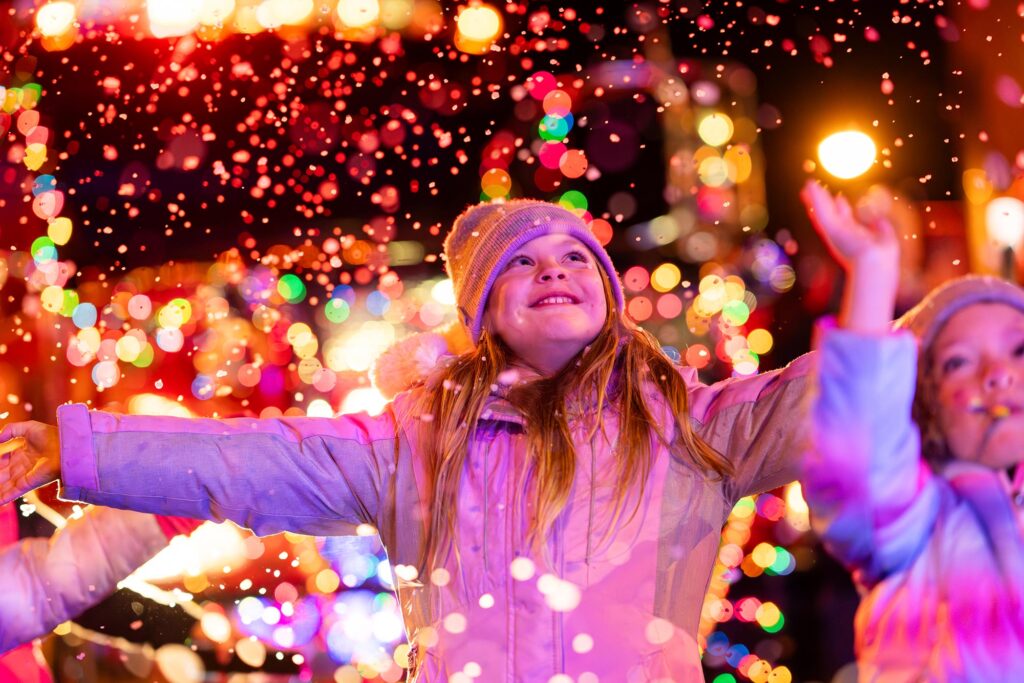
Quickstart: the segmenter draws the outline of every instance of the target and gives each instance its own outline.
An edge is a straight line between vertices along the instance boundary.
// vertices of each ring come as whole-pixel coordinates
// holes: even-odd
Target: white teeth
[[[548,297],[539,301],[534,305],[555,304],[571,304],[575,302],[569,297],[557,296]]]

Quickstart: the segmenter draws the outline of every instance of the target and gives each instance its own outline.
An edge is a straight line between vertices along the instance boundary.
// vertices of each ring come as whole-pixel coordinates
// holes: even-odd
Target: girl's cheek
[[[961,387],[954,387],[945,391],[941,392],[942,401],[948,408],[955,412],[965,412],[969,413],[977,409],[980,405],[980,395],[969,387],[963,386]]]

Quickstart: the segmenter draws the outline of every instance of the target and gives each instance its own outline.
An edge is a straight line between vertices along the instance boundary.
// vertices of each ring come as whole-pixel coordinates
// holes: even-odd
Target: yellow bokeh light
[[[729,167],[723,158],[717,157],[709,157],[701,161],[698,166],[698,176],[703,184],[713,187],[719,187],[727,183],[729,179]]]
[[[759,328],[751,331],[747,336],[747,341],[749,349],[760,356],[770,352],[773,346],[773,338],[770,332],[764,329]]]
[[[76,19],[76,11],[73,3],[60,1],[48,3],[40,8],[36,16],[36,24],[42,36],[53,37],[62,35],[71,29]]]
[[[767,543],[761,542],[751,551],[751,557],[758,566],[764,568],[772,566],[776,559],[777,553],[775,547]]]
[[[741,183],[745,182],[749,179],[753,169],[753,165],[749,148],[745,145],[736,145],[727,150],[723,156],[727,166],[730,180],[735,183]]]
[[[342,23],[351,28],[362,28],[370,26],[377,21],[380,15],[380,6],[378,0],[339,0],[337,7],[337,14]]]
[[[656,268],[651,275],[651,284],[652,288],[659,292],[665,293],[670,291],[678,285],[681,279],[681,271],[674,263],[664,263]]]
[[[698,134],[703,141],[709,145],[717,147],[724,145],[732,138],[734,131],[734,126],[730,117],[723,113],[713,113],[703,118],[698,125]]]
[[[818,157],[824,169],[837,178],[846,179],[854,178],[867,172],[875,162],[877,151],[875,144],[870,137],[859,131],[850,130],[835,133],[825,138],[818,146]]]
[[[126,335],[117,340],[115,347],[115,352],[117,356],[121,361],[129,363],[137,359],[142,350],[143,346],[136,337],[130,335]]]
[[[64,303],[64,292],[63,288],[57,285],[50,285],[43,290],[40,295],[40,301],[43,308],[48,311],[55,313],[62,310]]]
[[[335,592],[340,586],[340,576],[330,568],[326,568],[317,573],[314,580],[314,584],[319,592],[325,594],[330,594]]]
[[[989,200],[993,192],[993,188],[987,177],[987,175],[983,169],[969,169],[963,173],[962,184],[964,193],[968,200],[974,204],[981,204]]]
[[[483,43],[492,42],[498,35],[502,26],[501,16],[495,8],[484,4],[464,8],[457,17],[457,31],[468,40]]]

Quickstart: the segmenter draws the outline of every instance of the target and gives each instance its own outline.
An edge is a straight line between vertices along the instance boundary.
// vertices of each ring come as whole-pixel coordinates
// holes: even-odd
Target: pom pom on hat
[[[375,362],[370,374],[373,384],[387,400],[391,400],[398,394],[423,382],[449,359],[468,350],[471,346],[464,327],[458,324],[454,324],[436,331],[414,334],[393,344],[380,355]]]

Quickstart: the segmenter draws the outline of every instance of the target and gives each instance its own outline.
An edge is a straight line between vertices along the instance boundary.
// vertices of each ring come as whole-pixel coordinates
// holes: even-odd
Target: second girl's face
[[[521,360],[529,362],[551,358],[554,366],[560,361],[567,362],[598,336],[606,319],[607,307],[600,267],[591,251],[576,238],[563,234],[550,234],[532,240],[517,251],[495,281],[486,306],[487,323],[491,332],[497,334]]]
[[[1024,459],[1024,313],[1009,305],[996,303],[980,303],[966,306],[947,321],[933,343],[932,374],[938,388],[936,400],[939,424],[953,455],[959,459],[973,461],[995,468],[1006,468]]]

